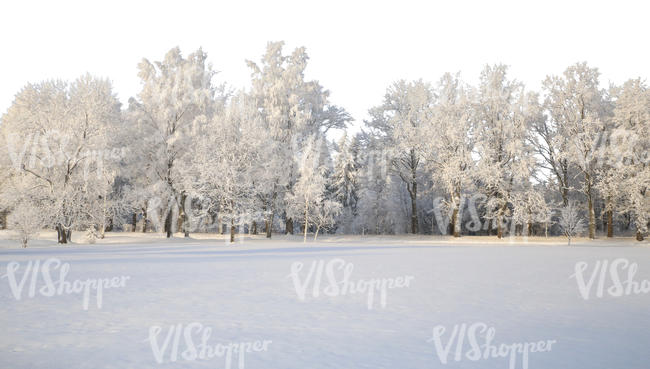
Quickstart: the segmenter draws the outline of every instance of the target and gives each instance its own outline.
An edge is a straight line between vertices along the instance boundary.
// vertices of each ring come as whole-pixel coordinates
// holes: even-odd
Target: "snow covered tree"
[[[389,170],[391,164],[387,149],[383,146],[384,141],[375,134],[369,134],[363,131],[358,137],[360,148],[357,162],[359,169],[359,199],[357,205],[357,216],[354,223],[354,229],[363,234],[369,233],[374,234],[394,234],[398,230],[407,227],[408,219],[404,222],[399,222],[404,219],[397,216],[402,212],[399,201],[399,192],[402,187],[401,180]]]
[[[29,241],[39,234],[43,227],[44,223],[42,212],[38,205],[28,199],[24,198],[17,202],[8,217],[8,225],[15,233],[23,248],[27,247]]]
[[[460,237],[461,223],[458,217],[461,205],[461,197],[464,191],[471,183],[474,161],[471,155],[474,148],[473,125],[473,113],[468,88],[464,86],[458,76],[447,73],[441,79],[436,90],[438,98],[434,109],[433,118],[425,127],[423,136],[426,140],[427,153],[425,157],[430,168],[433,182],[439,185],[447,196],[445,205],[451,212],[449,230],[456,237]]]
[[[327,180],[324,174],[326,167],[320,163],[320,141],[313,136],[307,140],[303,149],[299,164],[299,176],[292,193],[287,195],[288,213],[290,217],[301,220],[303,224],[304,241],[306,241],[307,235],[310,225],[316,224],[317,213],[320,213],[324,225],[326,219],[335,214],[331,207],[325,209],[323,204],[326,200],[326,190]],[[325,215],[325,210],[329,213]]]
[[[343,206],[337,201],[329,199],[325,199],[325,200],[317,204],[315,209],[313,222],[315,226],[314,241],[316,241],[320,230],[323,229],[328,229],[333,226],[337,218],[340,214],[343,208]]]
[[[563,234],[567,237],[568,241],[568,245],[570,245],[572,238],[584,232],[584,223],[582,218],[579,212],[579,208],[577,204],[574,200],[570,200],[567,206],[560,208],[560,212],[559,216],[558,223],[562,230]]]
[[[505,218],[509,213],[509,206],[514,184],[526,181],[530,178],[534,164],[534,159],[527,141],[528,128],[537,111],[535,94],[525,94],[523,84],[514,80],[508,80],[506,76],[507,69],[505,65],[485,66],[481,74],[480,82],[476,104],[476,152],[480,158],[477,165],[476,178],[488,200],[487,217],[495,221],[497,226],[497,237],[502,238]]]
[[[93,169],[102,166],[106,158],[96,155],[104,151],[106,139],[120,126],[120,104],[113,92],[110,81],[85,75],[70,83],[59,81],[47,81],[36,84],[29,84],[18,93],[14,102],[2,119],[1,128],[6,144],[2,145],[11,161],[10,169],[16,174],[15,179],[21,181],[13,187],[20,191],[28,190],[39,197],[46,194],[48,200],[40,203],[42,213],[47,215],[47,223],[56,227],[59,243],[67,243],[70,239],[72,230],[84,226],[88,221],[88,208],[96,198],[93,193],[96,177]]]
[[[259,184],[257,164],[265,159],[264,154],[265,132],[258,130],[261,118],[255,102],[250,96],[240,92],[231,99],[222,114],[214,114],[213,119],[208,123],[205,135],[196,138],[193,164],[189,167],[191,173],[186,174],[186,178],[192,178],[192,184],[187,185],[188,194],[199,199],[207,199],[205,211],[214,209],[220,213],[222,219],[230,224],[230,241],[234,243],[236,226],[256,220],[255,207],[256,184]]]
[[[383,104],[370,110],[371,120],[365,123],[370,127],[375,130],[377,135],[384,141],[384,146],[392,148],[393,152],[391,156],[392,170],[403,180],[410,197],[410,226],[411,233],[415,234],[419,232],[419,225],[417,205],[418,187],[418,182],[421,182],[421,162],[425,153],[422,131],[432,118],[432,108],[435,101],[435,97],[431,86],[422,80],[409,82],[403,80],[394,83],[387,89]]]
[[[608,141],[610,146],[608,179],[614,189],[610,192],[618,193],[622,202],[621,211],[629,211],[632,215],[637,229],[636,238],[640,241],[644,239],[644,234],[648,233],[648,225],[650,210],[650,196],[648,192],[650,185],[650,88],[640,79],[627,80],[621,87],[613,89],[613,94],[615,99],[613,113],[614,128]]]
[[[352,147],[352,141],[348,139],[347,135],[345,132],[339,140],[337,145],[338,151],[335,161],[331,182],[332,182],[333,196],[343,207],[342,211],[343,213],[340,222],[346,233],[351,231],[351,226],[356,213],[356,207],[358,199],[358,171],[355,154]]]
[[[599,88],[599,73],[597,69],[588,67],[586,63],[578,63],[567,68],[562,77],[551,77],[544,83],[547,87],[552,119],[562,127],[561,132],[565,141],[561,146],[562,150],[558,155],[559,159],[575,165],[583,176],[584,181],[582,190],[586,197],[588,209],[589,227],[589,238],[595,238],[596,226],[594,204],[596,176],[600,161],[601,150],[607,127],[608,104],[605,91]]]
[[[548,206],[544,198],[543,193],[540,189],[527,183],[524,188],[516,188],[512,197],[513,212],[512,217],[513,226],[520,226],[522,236],[525,226],[527,235],[531,236],[533,232],[533,225],[536,223],[543,223],[546,227],[550,219],[551,210]]]
[[[271,229],[274,215],[285,194],[290,194],[297,180],[297,161],[294,154],[300,152],[304,143],[308,137],[322,134],[332,128],[342,128],[352,118],[342,109],[328,102],[329,91],[325,90],[315,81],[305,81],[304,74],[308,58],[305,48],[297,48],[288,57],[282,54],[284,42],[270,42],[260,64],[250,61],[246,61],[252,72],[252,87],[251,94],[256,100],[263,117],[263,129],[267,131],[269,136],[268,145],[272,145],[273,154],[266,158],[266,168],[271,174],[265,193],[261,193],[267,218],[267,237],[271,237]],[[282,212],[286,220],[285,232],[289,234],[293,233],[293,220],[284,208]]]
[[[192,151],[194,138],[210,118],[214,109],[216,88],[211,81],[215,73],[206,61],[207,55],[200,49],[185,58],[181,55],[181,50],[177,47],[170,50],[162,61],[152,63],[144,58],[138,67],[143,88],[137,97],[129,99],[129,119],[139,132],[141,140],[136,144],[143,161],[140,174],[147,178],[147,184],[157,191],[156,195],[165,200],[167,205],[163,207],[167,237],[171,237],[175,227],[174,214],[182,214],[183,224],[187,220],[183,213],[182,205],[186,196],[186,192],[183,168],[189,165],[193,157]],[[190,233],[185,229],[185,236]]]

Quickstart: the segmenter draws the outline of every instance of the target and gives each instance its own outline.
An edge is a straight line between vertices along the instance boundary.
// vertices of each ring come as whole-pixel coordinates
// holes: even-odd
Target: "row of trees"
[[[353,118],[343,109],[329,102],[329,92],[316,81],[304,80],[308,57],[303,47],[285,55],[282,42],[269,44],[261,62],[247,62],[251,70],[251,89],[237,92],[213,82],[215,72],[201,49],[184,58],[178,48],[170,50],[161,62],[142,61],[138,68],[143,90],[123,110],[108,81],[87,75],[72,82],[48,81],[25,86],[1,120],[2,135],[0,206],[9,214],[9,222],[23,233],[46,226],[56,228],[60,243],[68,243],[72,230],[87,230],[89,238],[102,237],[105,230],[164,231],[169,238],[174,232],[229,231],[233,242],[237,230],[272,235],[273,230],[295,234],[294,224],[304,236],[327,228],[343,233],[409,233],[493,234],[554,232],[554,211],[576,201],[583,204],[592,239],[603,226],[612,237],[615,223],[623,230],[634,227],[640,240],[647,231],[649,204],[650,91],[640,78],[602,90],[596,69],[580,64],[569,67],[563,75],[546,78],[541,95],[526,91],[522,83],[508,78],[505,65],[486,66],[476,87],[465,84],[458,75],[445,74],[435,86],[425,81],[398,81],[388,88],[383,102],[370,110],[370,117],[361,133],[329,142],[328,131],[343,130]]]
[[[567,206],[573,198],[585,204],[589,238],[595,238],[598,226],[596,210],[606,225],[608,236],[613,236],[615,214],[627,217],[627,228],[632,222],[636,227],[639,240],[646,233],[650,208],[648,189],[650,174],[648,151],[650,147],[650,91],[641,79],[629,80],[621,86],[600,87],[598,70],[582,62],[566,68],[564,75],[547,77],[542,84],[542,99],[537,93],[526,91],[523,84],[507,77],[507,67],[503,65],[487,66],[482,70],[478,87],[467,86],[457,75],[445,74],[435,86],[423,81],[397,82],[388,89],[383,103],[371,110],[369,142],[378,148],[390,148],[391,168],[406,188],[409,197],[410,231],[416,234],[421,223],[418,196],[418,185],[430,184],[424,189],[443,199],[440,203],[451,216],[449,228],[452,234],[459,236],[462,229],[459,215],[463,209],[463,199],[469,193],[482,195],[481,216],[488,224],[488,234],[493,224],[498,237],[503,237],[507,223],[513,231],[525,226],[531,234],[535,224],[547,224],[552,221],[554,210]]]

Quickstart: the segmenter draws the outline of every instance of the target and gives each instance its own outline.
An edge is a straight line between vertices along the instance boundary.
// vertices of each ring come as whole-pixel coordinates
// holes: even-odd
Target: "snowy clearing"
[[[51,233],[24,250],[14,241],[3,240],[0,255],[1,272],[0,363],[1,368],[464,368],[523,368],[523,354],[514,353],[514,366],[510,366],[510,356],[472,360],[469,328],[494,328],[493,347],[518,343],[537,352],[528,352],[528,368],[646,368],[650,355],[646,349],[650,338],[650,293],[633,293],[615,297],[607,290],[613,283],[606,273],[603,298],[597,298],[599,271],[585,301],[574,274],[577,263],[586,262],[585,283],[589,282],[598,260],[624,260],[631,264],[618,263],[621,279],[627,279],[626,265],[638,264],[633,280],[641,287],[650,277],[650,255],[647,244],[627,240],[580,242],[568,248],[560,238],[498,244],[493,238],[434,239],[425,237],[326,237],[320,242],[303,244],[299,238],[249,239],[230,245],[218,239],[165,239],[155,235],[116,233],[94,245],[55,245],[56,234]],[[97,308],[97,291],[90,288],[88,309],[84,310],[82,293],[64,293],[47,296],[38,289],[44,288],[43,268],[36,282],[34,297],[28,297],[31,279],[29,273],[17,300],[8,277],[8,264],[16,262],[15,281],[19,284],[30,261],[43,263],[54,258],[69,264],[66,282],[80,281],[128,276],[123,286],[103,289],[101,309]],[[369,293],[328,290],[328,265],[337,281],[342,282],[345,266],[352,265],[348,281],[360,288],[359,281],[388,281],[392,287],[376,291],[369,310]],[[201,336],[209,332],[202,356],[193,360],[184,334],[188,326],[199,357]],[[307,282],[310,268],[322,260],[324,270],[317,297],[313,294],[318,272]],[[457,345],[451,337],[455,327],[466,332],[456,361]],[[56,282],[60,270],[52,264],[49,273]],[[294,279],[290,274],[298,261],[303,267]],[[485,331],[476,335],[478,344],[485,344]],[[294,283],[303,288],[303,302]],[[538,346],[539,341],[550,342],[550,347]],[[175,331],[183,332],[175,345]],[[434,339],[434,327],[443,333]]]

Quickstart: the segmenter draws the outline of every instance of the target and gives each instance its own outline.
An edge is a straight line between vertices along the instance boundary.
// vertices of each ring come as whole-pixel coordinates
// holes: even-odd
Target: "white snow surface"
[[[508,239],[499,241],[491,237],[436,238],[430,237],[325,236],[320,241],[303,243],[301,237],[248,238],[230,245],[216,235],[196,235],[188,239],[178,236],[168,240],[157,234],[110,233],[96,244],[56,245],[50,232],[23,249],[4,232],[0,241],[0,274],[6,275],[8,262],[20,262],[19,278],[29,261],[57,258],[71,265],[67,280],[129,276],[125,287],[104,290],[101,310],[92,304],[84,311],[80,294],[28,297],[24,290],[19,301],[13,296],[7,277],[0,279],[0,368],[227,368],[224,358],[171,362],[168,355],[158,364],[148,338],[151,325],[163,327],[157,342],[162,342],[170,326],[197,322],[212,329],[209,345],[271,340],[267,351],[246,353],[244,368],[318,369],[323,368],[490,368],[509,368],[508,358],[453,361],[455,346],[451,348],[450,361],[443,365],[431,340],[434,326],[447,326],[446,343],[455,324],[482,322],[496,329],[495,344],[556,340],[549,352],[529,354],[529,369],[641,369],[650,367],[650,293],[582,299],[573,275],[575,263],[624,258],[639,265],[635,280],[650,280],[650,250],[647,243],[625,239],[588,241],[583,239],[569,247],[563,238]],[[310,291],[304,301],[300,301],[290,276],[292,262],[301,261],[306,267],[301,273],[303,281],[312,260],[330,261],[339,258],[354,265],[351,280],[413,276],[410,287],[388,290],[386,306],[367,307],[365,294],[313,297]],[[235,355],[230,368],[240,368]]]

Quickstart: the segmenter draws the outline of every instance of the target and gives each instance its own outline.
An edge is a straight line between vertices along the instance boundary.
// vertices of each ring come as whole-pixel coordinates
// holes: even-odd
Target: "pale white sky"
[[[288,48],[305,45],[310,56],[306,77],[318,80],[331,91],[331,100],[347,109],[360,124],[369,108],[380,103],[386,87],[394,80],[422,78],[434,82],[445,72],[461,71],[467,81],[475,83],[483,64],[501,62],[511,66],[511,75],[535,90],[547,74],[560,74],[568,65],[585,60],[602,71],[602,83],[619,83],[633,77],[650,78],[650,10],[644,1],[457,1],[393,1],[389,2],[317,1],[220,1],[143,2],[133,0],[100,2],[40,1],[4,1],[0,7],[0,112],[4,113],[21,87],[28,83],[50,78],[73,79],[86,72],[111,79],[123,104],[140,90],[136,67],[142,57],[159,61],[168,49],[179,45],[184,55],[202,46],[215,68],[221,72],[216,78],[237,87],[248,87],[250,74],[244,59],[259,60],[269,40],[285,40]]]

